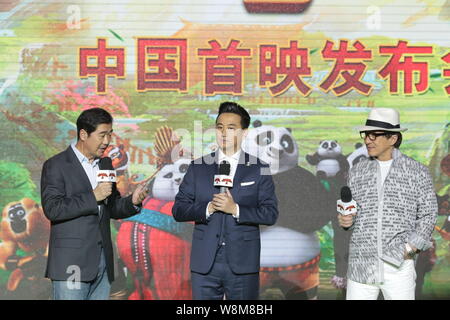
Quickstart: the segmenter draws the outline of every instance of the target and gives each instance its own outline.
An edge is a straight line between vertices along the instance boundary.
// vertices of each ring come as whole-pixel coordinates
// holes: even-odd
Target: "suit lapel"
[[[240,188],[240,183],[242,179],[247,171],[249,167],[245,166],[248,161],[248,154],[243,151],[242,151],[240,155],[240,159],[239,159],[235,174],[233,181],[233,187],[231,190],[231,192],[233,196],[234,197],[236,193]]]
[[[240,188],[240,182],[251,167],[246,165],[249,161],[249,155],[242,150],[238,163],[234,177],[233,182],[233,186],[230,191],[234,197]],[[209,180],[207,182],[213,187],[213,183],[214,175],[218,173],[219,161],[218,156],[218,152],[209,154],[205,157],[205,161],[208,165],[204,166],[206,171],[204,176]],[[218,192],[217,188],[212,187],[215,193]]]
[[[214,186],[214,175],[218,174],[218,152],[213,152],[205,157],[205,176],[207,180],[207,184],[211,185],[212,194],[217,193],[218,189]]]
[[[91,186],[91,184],[87,175],[85,171],[80,162],[73,151],[71,146],[69,146],[69,147],[66,151],[67,155],[67,159],[70,165],[75,171],[76,176],[81,178],[79,179],[83,180],[80,182],[84,184],[87,186]]]
[[[88,188],[92,188],[90,181],[83,167],[71,147],[70,145],[66,151],[67,155],[67,160],[71,168],[75,171],[75,175],[81,179],[81,183],[87,187]],[[100,205],[99,212],[99,222],[101,219],[103,214],[104,206],[105,205]]]

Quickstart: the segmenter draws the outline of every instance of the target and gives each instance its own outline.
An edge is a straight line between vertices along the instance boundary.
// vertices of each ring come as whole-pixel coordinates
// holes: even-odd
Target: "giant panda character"
[[[321,228],[330,221],[330,213],[335,213],[335,198],[332,202],[327,196],[327,192],[315,175],[298,165],[299,148],[289,129],[281,127],[268,126],[256,121],[250,130],[242,146],[243,150],[269,164],[273,177],[278,204],[279,216],[276,225],[262,229],[261,237],[261,292],[272,287],[278,287],[286,299],[310,299],[316,297],[319,283],[319,272],[320,244],[315,232]]]
[[[152,300],[156,299],[169,300],[192,299],[190,279],[189,257],[191,245],[192,223],[177,223],[172,216],[172,209],[175,197],[178,192],[180,185],[190,163],[189,159],[179,159],[174,163],[163,166],[149,185],[150,191],[149,195],[143,202],[143,207],[141,213],[125,220],[120,227],[117,237],[119,253],[133,279],[134,289],[128,298],[129,300],[145,299]]]
[[[349,232],[340,227],[336,214],[333,214],[331,220],[334,233],[333,239],[335,266],[335,275],[332,277],[331,282],[334,287],[338,289],[346,289],[346,277],[348,266],[349,242],[350,242],[351,232]],[[347,164],[342,165],[341,168],[343,168],[338,176],[323,179],[322,182],[326,182],[329,184],[330,192],[336,199],[340,199],[340,191],[343,186],[347,185],[347,179],[349,170],[359,162],[369,158],[366,146],[359,142],[355,144],[355,150],[351,153],[345,156]]]
[[[263,126],[261,122],[257,120],[253,124],[254,128],[250,130],[246,140],[243,141],[243,150],[252,155],[259,158],[269,165],[270,165],[270,172],[274,175],[291,169],[298,166],[298,147],[293,137],[289,128],[267,126]]]

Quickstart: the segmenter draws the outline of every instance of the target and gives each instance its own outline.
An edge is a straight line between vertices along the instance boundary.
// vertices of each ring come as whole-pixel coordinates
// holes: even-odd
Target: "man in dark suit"
[[[241,151],[241,143],[247,134],[250,121],[250,116],[246,110],[234,102],[224,102],[220,106],[216,124],[216,137],[219,147],[218,151],[193,161],[189,167],[177,194],[172,211],[176,221],[195,221],[190,264],[193,295],[193,299],[210,300],[222,300],[225,294],[226,299],[257,299],[259,291],[260,241],[259,225],[273,225],[276,221],[278,214],[274,185],[268,165],[264,164],[259,160]],[[213,186],[214,175],[218,173],[218,166],[223,163],[230,164],[230,177],[234,176],[233,187],[225,193],[219,193],[219,189]]]
[[[52,280],[54,299],[61,300],[73,299],[78,300],[109,299],[110,285],[114,278],[113,252],[110,228],[110,218],[120,219],[129,217],[139,212],[142,201],[148,192],[144,185],[139,185],[132,195],[122,199],[112,182],[97,182],[96,175],[99,168],[99,160],[111,141],[113,118],[108,112],[100,108],[93,108],[82,112],[77,121],[78,140],[62,152],[47,160],[43,166],[41,181],[41,198],[45,215],[51,222],[47,267],[45,276]]]

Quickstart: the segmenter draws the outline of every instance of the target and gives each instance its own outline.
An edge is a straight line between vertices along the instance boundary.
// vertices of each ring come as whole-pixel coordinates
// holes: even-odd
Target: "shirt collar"
[[[377,159],[376,159],[378,163],[382,166],[389,166],[393,161],[392,157],[390,160],[382,161],[381,161]]]
[[[219,161],[226,159],[229,160],[239,161],[241,152],[241,150],[239,150],[234,154],[232,156],[228,156],[224,154],[222,150],[219,147],[219,153],[218,158],[219,156]]]
[[[82,165],[85,162],[90,164],[88,158],[79,151],[76,147],[76,143],[74,141],[71,145],[72,148],[76,156]],[[100,159],[98,158],[97,158],[92,162],[92,166],[97,166]]]

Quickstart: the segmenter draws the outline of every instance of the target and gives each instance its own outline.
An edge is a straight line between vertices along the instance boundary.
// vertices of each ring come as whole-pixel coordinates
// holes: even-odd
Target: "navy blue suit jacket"
[[[260,262],[260,234],[259,225],[274,225],[278,216],[277,201],[272,177],[269,173],[269,167],[256,158],[247,154],[242,151],[240,160],[236,170],[233,182],[233,186],[230,190],[234,200],[239,206],[239,220],[228,214],[217,212],[206,219],[206,209],[214,194],[219,192],[218,188],[213,186],[214,175],[218,174],[217,155],[213,153],[193,161],[189,167],[177,194],[172,211],[175,221],[195,221],[190,264],[192,271],[205,274],[211,270],[219,243],[219,238],[223,223],[225,223],[225,235],[227,260],[233,272],[239,274],[259,272]]]

